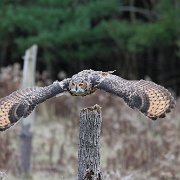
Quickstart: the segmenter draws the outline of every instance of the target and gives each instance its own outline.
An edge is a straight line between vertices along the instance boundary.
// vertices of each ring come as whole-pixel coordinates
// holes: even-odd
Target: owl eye
[[[81,88],[84,84],[85,83],[80,83],[79,85]]]
[[[75,86],[75,84],[76,83],[72,82],[72,86]]]

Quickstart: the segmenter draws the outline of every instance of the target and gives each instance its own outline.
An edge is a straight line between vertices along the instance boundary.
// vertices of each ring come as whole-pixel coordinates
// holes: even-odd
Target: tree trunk
[[[83,109],[80,113],[80,128],[79,141],[78,162],[79,165],[78,170],[78,180],[102,180],[102,175],[100,169],[100,163],[99,142],[101,126],[102,119],[101,114],[101,110],[100,106],[96,105],[95,106]]]
[[[30,175],[31,167],[31,163],[32,143],[32,135],[33,137],[32,129],[32,125],[35,117],[35,113],[34,112],[26,118],[24,119],[22,119],[22,126],[20,136],[20,169],[24,179],[29,177]],[[27,50],[26,51],[24,59],[23,76],[22,88],[28,87],[30,87],[34,86],[35,82],[35,73],[36,61],[37,49],[37,45],[33,45],[32,47]]]

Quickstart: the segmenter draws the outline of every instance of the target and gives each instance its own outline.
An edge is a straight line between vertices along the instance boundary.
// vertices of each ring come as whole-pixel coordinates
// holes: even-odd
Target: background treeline
[[[117,70],[116,74],[123,76],[124,78],[135,79],[145,78],[145,76],[149,76],[155,81],[167,87],[173,88],[178,95],[180,86],[180,54],[179,50],[180,40],[179,36],[180,18],[179,0],[24,0],[0,0],[0,67],[6,66],[15,62],[22,62],[22,56],[27,48],[36,42],[39,47],[37,68],[40,72],[47,69],[53,79],[57,79],[58,72],[62,70],[69,76],[83,69],[108,70]]]

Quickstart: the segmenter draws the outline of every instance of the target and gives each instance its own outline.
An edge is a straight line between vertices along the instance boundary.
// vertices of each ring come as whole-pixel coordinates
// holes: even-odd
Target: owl
[[[151,119],[155,120],[158,118],[164,118],[166,114],[170,112],[175,105],[175,100],[167,89],[150,81],[141,80],[137,81],[126,80],[118,76],[111,74],[114,72],[106,72],[90,70],[84,70],[74,75],[70,78],[65,79],[62,81],[56,81],[52,84],[48,86],[44,87],[39,87],[29,88],[18,90],[14,92],[8,96],[0,99],[0,132],[7,129],[16,123],[19,119],[27,117],[34,109],[37,105],[45,101],[50,98],[63,94],[64,92],[68,92],[73,96],[85,96],[89,95],[93,93],[99,89],[122,98],[130,108],[138,110]]]

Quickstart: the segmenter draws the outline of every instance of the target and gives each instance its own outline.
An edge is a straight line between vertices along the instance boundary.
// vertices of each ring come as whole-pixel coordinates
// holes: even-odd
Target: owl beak
[[[78,89],[77,84],[75,88],[75,89],[77,93]]]

